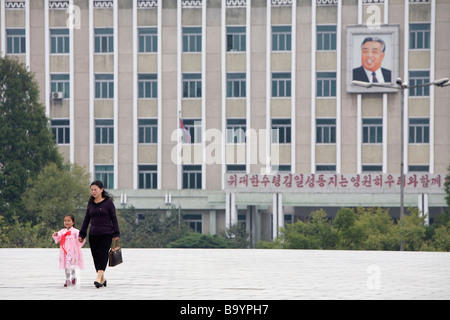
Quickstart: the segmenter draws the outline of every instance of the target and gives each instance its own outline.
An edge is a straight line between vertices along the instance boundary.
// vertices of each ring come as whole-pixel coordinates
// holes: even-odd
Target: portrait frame
[[[399,39],[400,25],[381,25],[376,28],[359,25],[354,26],[347,26],[347,63],[346,88],[348,93],[357,93],[361,94],[368,93],[395,93],[398,91],[395,84],[399,74],[399,54],[400,46]],[[375,86],[369,88],[356,85],[351,82],[355,80],[368,82],[364,80],[357,77],[354,78],[354,70],[361,69],[362,65],[361,58],[361,47],[364,40],[369,37],[382,39],[385,43],[386,47],[384,54],[384,58],[381,66],[390,76],[390,81],[383,81],[386,86],[392,85],[394,88]]]

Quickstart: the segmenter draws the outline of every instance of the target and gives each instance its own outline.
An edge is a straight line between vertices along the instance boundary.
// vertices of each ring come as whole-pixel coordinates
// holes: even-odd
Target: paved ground
[[[89,249],[83,249],[86,267],[80,274],[80,287],[63,288],[64,273],[57,268],[58,249],[0,249],[0,300],[31,299],[83,299],[90,300],[101,299],[216,300],[272,300],[327,299],[450,299],[450,253],[396,252],[282,250],[168,249],[128,249],[123,249],[124,264],[106,270],[107,288],[96,289],[93,285],[95,273]]]

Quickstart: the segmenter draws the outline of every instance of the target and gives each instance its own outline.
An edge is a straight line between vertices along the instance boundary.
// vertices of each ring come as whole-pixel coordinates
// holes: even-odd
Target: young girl
[[[76,285],[77,281],[75,270],[77,268],[84,269],[84,263],[81,248],[86,241],[78,242],[79,230],[73,227],[75,222],[74,215],[69,214],[64,217],[64,229],[54,233],[52,236],[55,242],[56,243],[60,242],[59,262],[59,269],[65,269],[66,282],[63,287],[67,287],[71,285]]]

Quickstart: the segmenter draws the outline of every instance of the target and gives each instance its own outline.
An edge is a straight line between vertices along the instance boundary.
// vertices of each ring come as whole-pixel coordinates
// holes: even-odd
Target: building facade
[[[428,86],[405,90],[403,119],[399,89],[358,88],[352,81],[363,57],[361,39],[382,38],[387,44],[383,51],[385,73],[367,81],[384,82],[395,87],[397,77],[411,87],[450,76],[448,31],[450,27],[450,0],[64,0],[0,0],[0,51],[2,56],[14,57],[24,62],[35,75],[41,89],[41,97],[60,151],[67,161],[85,166],[93,179],[101,179],[116,197],[118,208],[133,206],[142,216],[151,211],[166,213],[179,209],[188,223],[198,232],[214,234],[236,223],[244,223],[253,241],[275,237],[280,226],[307,216],[313,209],[324,208],[331,218],[340,207],[377,206],[390,208],[393,216],[398,218],[400,202],[399,188],[375,190],[363,182],[380,177],[386,186],[390,178],[397,183],[402,161],[407,181],[419,188],[405,193],[405,206],[418,206],[432,218],[445,208],[443,181],[450,162],[450,87]],[[298,184],[275,188],[276,180],[300,182],[299,178],[313,180],[315,186],[307,190]],[[401,161],[401,122],[405,126],[403,156]],[[331,188],[338,178],[341,189]],[[261,181],[270,179],[271,188]],[[258,178],[258,186],[248,181]]]

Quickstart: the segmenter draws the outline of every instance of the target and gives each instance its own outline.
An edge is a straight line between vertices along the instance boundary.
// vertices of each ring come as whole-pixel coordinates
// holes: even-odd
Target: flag
[[[182,119],[180,117],[180,128],[182,129],[184,138],[184,141],[188,143],[191,143],[191,135],[189,131],[190,130],[187,130],[183,123]]]

